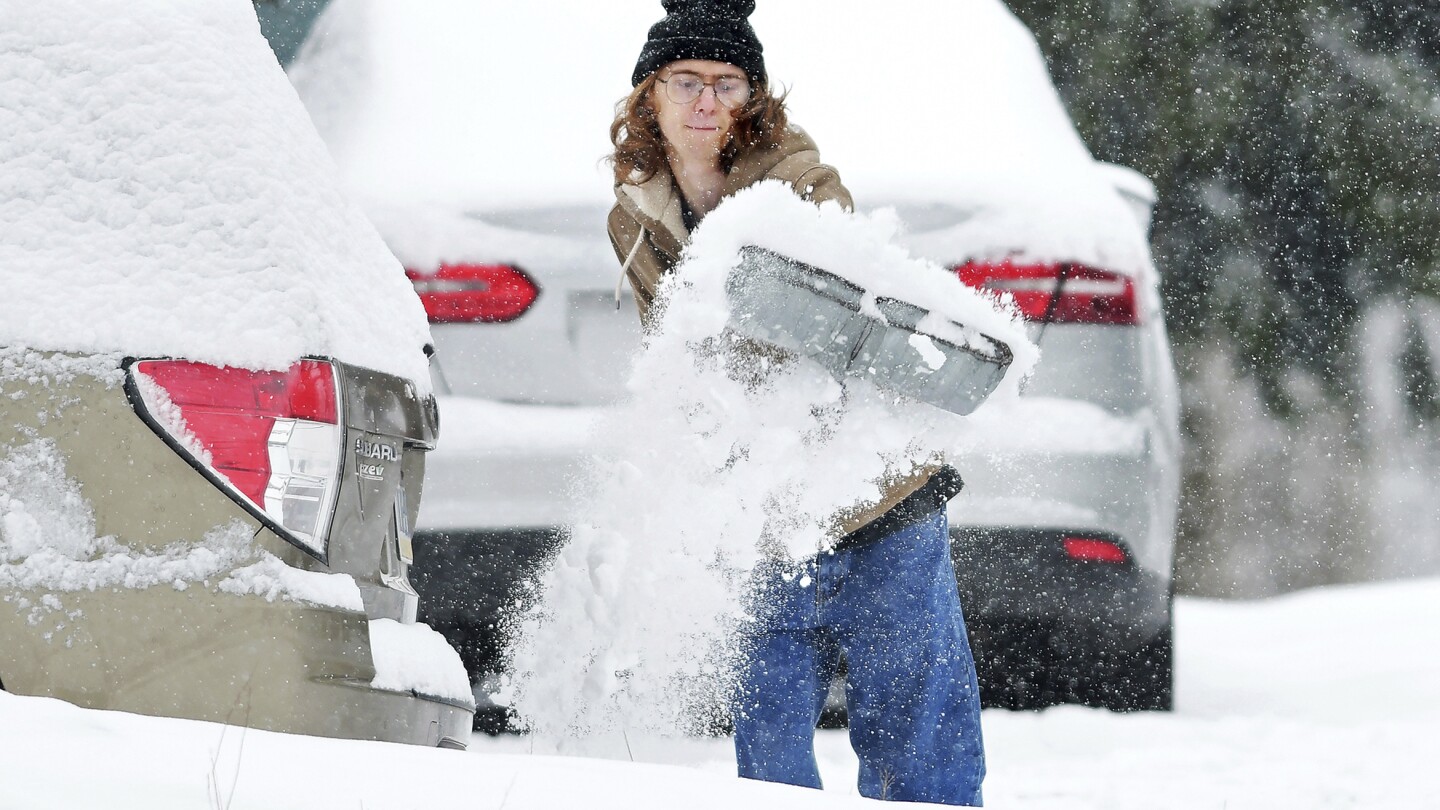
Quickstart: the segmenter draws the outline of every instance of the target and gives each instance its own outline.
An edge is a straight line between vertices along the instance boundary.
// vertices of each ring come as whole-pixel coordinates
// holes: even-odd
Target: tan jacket
[[[679,191],[669,172],[663,169],[645,183],[621,183],[615,187],[617,201],[608,216],[608,230],[614,250],[634,291],[642,322],[649,328],[651,308],[661,276],[674,270],[691,235],[684,224]],[[803,199],[819,203],[834,199],[847,209],[854,208],[851,195],[841,182],[837,170],[820,162],[818,147],[806,133],[793,127],[775,148],[764,150],[756,149],[739,156],[722,189],[722,199],[765,179],[776,179],[789,183]],[[885,477],[878,502],[862,503],[835,516],[838,530],[843,536],[864,527],[924,485],[939,468],[939,463]]]

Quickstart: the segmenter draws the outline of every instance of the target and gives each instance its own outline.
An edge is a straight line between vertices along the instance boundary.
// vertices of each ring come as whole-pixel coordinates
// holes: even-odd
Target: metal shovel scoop
[[[817,361],[838,379],[857,375],[871,380],[878,388],[961,415],[970,414],[998,386],[1013,358],[1008,345],[951,321],[969,337],[964,347],[929,333],[918,325],[930,313],[899,299],[879,298],[875,304],[885,319],[877,319],[860,311],[864,289],[836,275],[755,245],[740,250],[740,261],[726,278],[726,291],[731,310],[729,326],[734,332]]]

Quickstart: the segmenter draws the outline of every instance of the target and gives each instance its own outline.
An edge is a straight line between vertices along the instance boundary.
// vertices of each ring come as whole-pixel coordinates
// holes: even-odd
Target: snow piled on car
[[[429,389],[424,348],[429,338],[423,311],[400,267],[360,211],[341,192],[333,163],[260,33],[252,6],[245,0],[49,0],[40,4],[0,0],[0,130],[0,318],[0,344],[78,353],[121,352],[143,356],[169,356],[256,369],[283,369],[303,355],[325,356],[405,377]]]
[[[629,76],[649,25],[662,14],[659,3],[539,2],[497,6],[465,0],[434,0],[420,4],[401,0],[331,0],[288,72],[350,185],[367,200],[392,203],[441,203],[453,210],[474,211],[609,202],[611,181],[600,159],[610,151],[607,133],[615,102],[629,92]]]
[[[858,0],[791,0],[759,4],[752,21],[763,43],[769,74],[789,87],[792,118],[817,138],[824,160],[836,166],[860,205],[896,204],[912,226],[908,243],[915,252],[949,264],[974,260],[1065,261],[1138,276],[1153,271],[1145,232],[1119,190],[1113,170],[1094,160],[1076,130],[1050,80],[1043,55],[1027,28],[999,0],[919,0],[902,15],[889,5]]]
[[[467,674],[459,655],[440,634],[424,624],[416,623],[405,624],[391,619],[382,618],[369,621],[369,630],[372,658],[376,672],[371,684],[376,689],[416,693],[460,703],[467,706],[473,705],[473,695]]]
[[[787,0],[760,4],[751,20],[764,46],[770,81],[790,94],[791,119],[816,138],[824,161],[835,165],[862,209],[895,204],[906,215],[915,252],[949,263],[999,259],[1078,262],[1136,275],[1152,271],[1145,231],[1119,190],[1115,172],[1093,159],[1065,112],[1032,34],[997,0],[913,0],[902,15],[886,4],[851,0]],[[441,0],[420,4],[391,0],[333,0],[289,73],[351,186],[367,200],[390,205],[431,204],[469,212],[610,204],[613,180],[602,159],[613,150],[607,137],[616,104],[632,90],[628,81],[650,25],[664,14],[659,3],[513,3],[502,11],[470,0]],[[1129,176],[1127,188],[1147,181]]]
[[[756,245],[835,272],[869,291],[912,301],[1008,344],[1016,357],[992,401],[1011,402],[1038,355],[1016,313],[992,297],[965,287],[943,268],[911,257],[894,244],[896,221],[890,216],[852,215],[833,203],[817,206],[798,198],[784,184],[764,183],[723,202],[698,228],[682,265],[661,285],[658,320],[628,382],[634,398],[603,420],[597,432],[599,459],[582,492],[568,542],[539,583],[535,608],[514,631],[508,699],[535,735],[569,746],[623,729],[676,730],[723,711],[732,680],[736,634],[746,621],[747,573],[764,557],[800,561],[834,545],[837,512],[880,499],[879,481],[892,471],[904,474],[965,441],[963,419],[929,406],[899,399],[856,377],[841,385],[817,364],[757,349],[725,330],[731,314],[724,283],[745,245]]]

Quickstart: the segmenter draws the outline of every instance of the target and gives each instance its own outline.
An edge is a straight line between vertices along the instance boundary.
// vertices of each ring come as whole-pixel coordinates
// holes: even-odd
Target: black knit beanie
[[[637,85],[652,73],[670,62],[685,59],[713,60],[732,64],[744,70],[753,86],[764,84],[767,78],[763,57],[763,48],[748,20],[755,7],[755,0],[661,0],[667,16],[650,28],[648,40],[643,48],[632,76],[632,85]]]

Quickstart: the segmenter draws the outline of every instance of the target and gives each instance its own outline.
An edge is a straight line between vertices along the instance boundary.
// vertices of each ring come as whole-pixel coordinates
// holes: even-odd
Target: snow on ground
[[[1432,765],[1440,750],[1434,732],[1440,725],[1440,579],[1314,590],[1254,603],[1180,599],[1177,605],[1177,710],[1171,714],[1120,715],[1077,707],[1059,707],[1039,713],[984,712],[989,772],[985,787],[987,806],[1062,810],[1151,810],[1261,810],[1333,808],[1434,808],[1437,801]],[[691,765],[716,773],[734,773],[730,740],[632,738],[627,741],[637,760]],[[820,732],[817,749],[827,789],[853,795],[856,765],[843,731]],[[531,743],[523,737],[475,738],[474,750],[481,754],[525,751]],[[611,739],[608,756],[627,758],[625,742]]]
[[[983,719],[988,751],[987,807],[1035,810],[1301,810],[1362,808],[1416,810],[1436,807],[1433,772],[1440,721],[1440,624],[1433,607],[1440,601],[1440,579],[1321,589],[1253,603],[1181,599],[1177,606],[1177,710],[1171,714],[1123,715],[1065,706],[1040,713],[986,712]],[[78,709],[60,701],[0,695],[0,809],[54,810],[102,806],[112,810],[228,807],[232,810],[398,810],[417,807],[463,807],[481,810],[700,808],[786,808],[862,806],[854,794],[855,763],[841,731],[821,732],[817,746],[828,790],[822,793],[737,780],[728,738],[628,739],[609,740],[612,761],[534,755],[528,738],[474,736],[468,753],[227,729],[219,725]],[[220,800],[210,799],[210,781],[219,784]]]
[[[671,766],[505,755],[474,757],[463,753],[383,743],[323,739],[225,727],[221,725],[79,709],[56,700],[0,695],[0,808],[7,810],[71,810],[96,806],[114,810],[409,810],[416,807],[521,810],[584,808],[595,810],[670,810],[674,808],[769,808],[858,807],[860,802],[789,787],[741,781]]]
[[[400,268],[357,206],[340,189],[337,170],[262,36],[249,0],[51,0],[41,3],[0,0],[0,220],[0,345],[73,352],[122,352],[139,356],[172,356],[253,368],[284,368],[305,354],[328,356],[410,378],[428,389],[428,364],[421,350],[429,338],[424,314]]]

